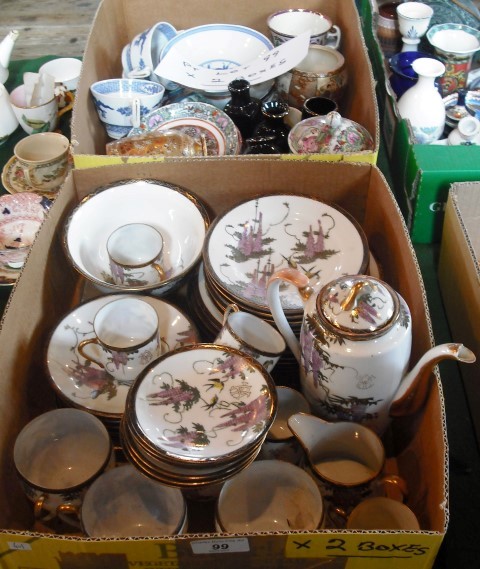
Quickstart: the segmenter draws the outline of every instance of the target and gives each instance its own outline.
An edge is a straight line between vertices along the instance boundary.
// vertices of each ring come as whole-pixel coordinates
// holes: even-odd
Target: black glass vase
[[[252,136],[255,126],[258,124],[260,111],[260,102],[256,99],[252,98],[250,94],[250,83],[244,79],[235,79],[229,84],[228,88],[231,95],[231,99],[224,108],[224,112],[231,118],[239,130],[244,140]]]
[[[289,112],[289,108],[287,103],[280,101],[268,101],[261,104],[261,111],[262,119],[256,127],[254,131],[254,136],[266,137],[270,136],[274,136],[276,145],[280,150],[280,152],[285,153],[289,152],[288,138],[289,128],[284,121]]]
[[[246,147],[243,154],[280,154],[281,150],[276,143],[276,138],[273,134],[269,136],[256,136],[245,140]]]

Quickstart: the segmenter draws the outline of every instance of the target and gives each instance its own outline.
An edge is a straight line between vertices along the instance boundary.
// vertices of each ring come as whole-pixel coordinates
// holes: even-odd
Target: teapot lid
[[[367,339],[385,333],[397,319],[399,312],[400,304],[398,296],[392,288],[384,282],[366,275],[358,275],[354,276],[344,276],[329,283],[323,287],[317,298],[317,311],[324,323],[336,333],[356,339]]]

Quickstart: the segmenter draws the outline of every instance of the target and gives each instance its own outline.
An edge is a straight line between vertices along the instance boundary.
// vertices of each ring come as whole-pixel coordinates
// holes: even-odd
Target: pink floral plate
[[[93,318],[98,310],[113,299],[127,295],[105,295],[80,305],[62,319],[53,332],[49,341],[46,358],[47,369],[53,386],[60,398],[70,405],[85,409],[102,418],[120,419],[124,411],[126,398],[132,382],[123,382],[113,378],[107,371],[85,360],[78,352],[77,347],[82,340],[93,337]],[[162,349],[164,353],[194,342],[198,342],[198,335],[195,327],[180,310],[168,302],[149,296],[141,296],[156,309],[159,318]],[[99,351],[99,347],[92,343],[90,347],[93,356],[95,349]],[[111,362],[118,367],[122,365],[122,361]]]
[[[203,251],[205,273],[233,302],[257,311],[269,311],[266,295],[267,284],[270,276],[279,269],[293,267],[304,272],[309,277],[311,286],[318,290],[322,285],[344,274],[356,274],[365,272],[368,264],[368,246],[366,236],[357,221],[348,213],[336,205],[323,202],[315,198],[294,194],[264,195],[242,203],[216,219],[208,232]],[[286,285],[280,289],[282,305],[287,312],[303,311],[303,302],[295,286]]]
[[[267,434],[276,412],[276,389],[271,377],[260,364],[236,349],[210,344],[198,344],[181,348],[158,359],[140,375],[129,393],[127,400],[127,414],[136,425],[149,445],[154,448],[158,456],[170,461],[186,464],[218,464],[246,454]]]
[[[199,119],[192,117],[186,117],[184,118],[174,119],[164,122],[158,130],[160,131],[175,130],[187,135],[199,141],[203,136],[205,143],[206,155],[211,156],[223,156],[226,152],[226,138],[222,131],[212,122],[207,120]]]

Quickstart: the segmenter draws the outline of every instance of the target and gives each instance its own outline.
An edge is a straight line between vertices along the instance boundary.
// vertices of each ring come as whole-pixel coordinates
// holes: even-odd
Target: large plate
[[[93,320],[98,310],[106,304],[117,298],[127,297],[127,295],[105,295],[81,305],[65,316],[55,328],[48,344],[46,364],[53,386],[63,400],[67,401],[73,406],[86,409],[99,416],[109,418],[120,418],[123,414],[127,394],[133,382],[123,382],[115,379],[104,370],[86,361],[78,352],[78,344],[83,340],[94,337]],[[154,307],[159,317],[159,332],[162,349],[164,353],[190,343],[199,342],[196,329],[187,317],[176,307],[162,300],[146,296],[141,297]],[[93,343],[90,347],[93,355],[97,355],[102,349]]]
[[[356,274],[365,272],[368,262],[368,250],[366,238],[359,224],[348,214],[340,208],[307,196],[284,194],[264,196],[241,203],[216,220],[207,235],[203,254],[205,271],[217,285],[240,304],[250,306],[254,309],[268,310],[266,295],[267,280],[274,272],[282,268],[295,267],[309,276],[311,286],[317,290],[324,284],[344,274]],[[285,310],[303,311],[303,302],[296,288],[292,284],[281,288],[281,302]]]
[[[142,117],[140,126],[131,130],[128,136],[139,135],[149,132],[153,132],[160,129],[165,122],[183,118],[195,118],[211,122],[224,134],[226,141],[225,155],[236,155],[240,153],[241,147],[241,140],[239,136],[238,131],[234,123],[226,113],[214,106],[203,102],[179,102],[164,106],[154,110]]]

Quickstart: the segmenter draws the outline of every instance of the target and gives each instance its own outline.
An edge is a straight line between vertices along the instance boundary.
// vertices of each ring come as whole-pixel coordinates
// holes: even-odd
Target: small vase
[[[284,121],[289,112],[289,107],[287,103],[279,101],[264,102],[261,106],[261,112],[263,119],[254,130],[254,137],[265,137],[274,136],[275,145],[279,148],[281,152],[289,152],[288,139],[289,128]]]
[[[273,134],[268,136],[256,136],[251,138],[245,139],[246,147],[243,154],[280,154],[281,150],[276,144],[276,138]]]
[[[255,127],[259,120],[260,102],[250,96],[250,83],[244,79],[235,79],[229,84],[228,89],[232,98],[225,106],[224,111],[232,120],[239,130],[244,139],[251,137]]]
[[[445,71],[445,66],[439,61],[427,58],[419,58],[412,63],[412,67],[419,77],[417,83],[403,94],[398,101],[398,109],[401,117],[409,121],[413,132],[414,142],[418,144],[427,144],[438,140],[442,135],[444,130],[446,114],[444,102],[435,84],[435,78],[441,76]]]

